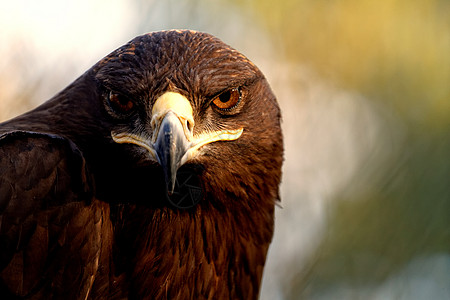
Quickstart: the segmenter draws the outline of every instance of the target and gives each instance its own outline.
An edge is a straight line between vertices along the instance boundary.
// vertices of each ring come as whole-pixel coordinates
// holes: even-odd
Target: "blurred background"
[[[276,212],[276,231],[267,262],[260,299],[450,299],[450,2],[445,0],[286,0],[282,1],[260,0],[166,0],[144,1],[140,0],[12,1],[0,0],[0,122],[33,108],[53,96],[105,55],[134,37],[145,32],[176,28],[188,28],[212,33],[243,53],[260,67],[270,82],[282,108],[286,150],[280,207]]]

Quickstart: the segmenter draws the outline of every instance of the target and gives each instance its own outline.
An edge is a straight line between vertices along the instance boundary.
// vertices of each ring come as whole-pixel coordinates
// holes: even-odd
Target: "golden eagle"
[[[264,76],[258,68],[243,55],[209,34],[185,30],[174,30],[151,33],[137,37],[104,58],[57,95],[35,109],[0,125],[0,294],[3,298],[56,299],[257,299],[267,251],[273,234],[275,205],[278,198],[283,152],[279,106]]]

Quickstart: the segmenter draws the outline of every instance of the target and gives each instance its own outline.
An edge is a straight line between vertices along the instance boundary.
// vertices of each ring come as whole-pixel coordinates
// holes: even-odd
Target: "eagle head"
[[[142,194],[142,186],[153,186],[174,206],[180,208],[190,208],[205,199],[209,193],[214,193],[217,204],[228,198],[258,202],[262,195],[273,205],[273,201],[278,198],[278,187],[280,179],[283,148],[280,124],[280,111],[275,97],[261,71],[245,56],[211,35],[187,30],[174,30],[151,33],[137,37],[104,58],[91,68],[85,75],[96,83],[97,125],[101,119],[107,141],[116,145],[112,153],[98,152],[97,161],[107,160],[100,170],[117,178],[128,177],[113,185],[114,179],[108,179],[108,186],[128,186]],[[153,201],[149,195],[143,202]]]

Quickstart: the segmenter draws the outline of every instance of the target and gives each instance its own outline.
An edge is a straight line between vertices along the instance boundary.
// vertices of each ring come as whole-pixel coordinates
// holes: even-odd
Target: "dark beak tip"
[[[168,202],[175,208],[184,210],[192,208],[198,204],[203,198],[203,190],[199,175],[196,171],[190,168],[180,168],[177,178],[179,177],[179,180],[177,180],[173,193],[168,193],[167,198]]]

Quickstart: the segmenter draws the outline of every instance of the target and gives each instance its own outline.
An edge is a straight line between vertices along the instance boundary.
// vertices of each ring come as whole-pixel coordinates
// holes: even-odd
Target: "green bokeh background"
[[[288,287],[290,298],[295,299],[300,295],[307,296],[307,291],[318,289],[340,282],[365,286],[382,281],[416,257],[450,252],[450,1],[420,0],[412,1],[394,0],[372,1],[360,0],[300,1],[281,1],[278,5],[263,0],[246,3],[264,19],[264,24],[283,46],[285,53],[289,60],[309,65],[323,77],[331,80],[342,87],[362,94],[395,119],[385,130],[386,139],[379,141],[381,147],[390,147],[392,131],[402,131],[403,139],[392,149],[388,158],[382,162],[370,159],[344,190],[334,196],[337,200],[331,210],[326,238],[322,241],[320,249],[311,259],[309,268],[300,270]],[[450,278],[446,279],[450,287]]]

